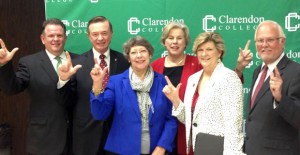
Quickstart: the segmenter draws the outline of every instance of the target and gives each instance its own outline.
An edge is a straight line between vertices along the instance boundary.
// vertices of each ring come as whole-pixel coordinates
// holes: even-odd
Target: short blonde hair
[[[222,52],[220,58],[222,60],[225,53],[225,46],[224,41],[220,34],[216,32],[202,32],[204,33],[200,33],[197,37],[194,42],[193,49],[193,51],[196,55],[197,53],[197,51],[198,47],[205,43],[210,42],[208,41],[212,41],[215,45],[218,51],[221,52]]]
[[[190,36],[188,27],[184,24],[183,23],[175,22],[171,22],[167,24],[164,28],[162,33],[161,40],[160,40],[163,45],[165,44],[165,40],[168,38],[170,31],[177,28],[182,30],[184,33],[184,37],[186,45],[187,46],[189,44],[190,40]]]

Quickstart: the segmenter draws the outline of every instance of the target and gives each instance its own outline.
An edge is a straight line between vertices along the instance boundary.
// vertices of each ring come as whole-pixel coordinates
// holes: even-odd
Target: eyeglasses
[[[129,52],[130,55],[133,56],[137,56],[139,52],[140,55],[144,55],[149,52],[145,49],[144,50],[134,51]]]
[[[269,45],[273,44],[276,40],[283,38],[281,37],[273,37],[275,38],[270,38],[258,39],[254,41],[259,45],[261,45],[265,42]]]

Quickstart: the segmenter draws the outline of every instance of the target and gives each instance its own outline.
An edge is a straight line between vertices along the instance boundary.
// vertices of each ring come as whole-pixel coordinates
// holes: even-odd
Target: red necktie
[[[99,58],[100,58],[100,66],[102,70],[107,66],[107,64],[105,60],[105,55],[101,54]],[[104,76],[102,87],[103,85],[103,90],[106,86],[109,78],[108,69],[106,73],[105,74],[105,78]]]
[[[256,97],[262,86],[265,80],[268,68],[267,65],[265,65],[262,70],[262,73],[258,83],[255,90],[253,95],[251,99],[251,108],[253,108]]]

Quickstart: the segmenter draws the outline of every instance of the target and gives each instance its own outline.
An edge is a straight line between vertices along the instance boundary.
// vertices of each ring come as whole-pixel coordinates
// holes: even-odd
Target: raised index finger
[[[1,48],[4,50],[6,50],[6,48],[5,44],[1,38],[0,40]]]
[[[167,82],[168,85],[173,86],[172,82],[169,80],[168,76],[165,76],[165,78]]]
[[[275,74],[275,78],[276,77],[281,79],[281,76],[279,71],[277,67],[276,66],[274,70],[275,72],[274,76]]]
[[[245,46],[244,50],[248,50],[250,45],[251,40],[248,40]]]
[[[66,58],[68,63],[71,62],[71,57],[69,53],[69,52],[66,51],[65,54],[66,54]]]

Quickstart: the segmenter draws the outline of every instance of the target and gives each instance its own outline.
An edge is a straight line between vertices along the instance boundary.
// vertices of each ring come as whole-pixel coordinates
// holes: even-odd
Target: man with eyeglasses
[[[258,25],[255,35],[255,42],[257,51],[263,62],[253,73],[253,79],[248,99],[246,126],[245,151],[246,155],[299,155],[299,140],[298,136],[300,128],[300,65],[297,63],[289,59],[284,53],[284,49],[286,38],[282,28],[277,22],[271,21],[264,21]]]
[[[279,39],[283,38],[281,37],[277,37],[273,38],[268,38],[264,39],[260,38],[261,39],[256,40],[256,44],[260,45],[261,47],[262,44],[266,42],[266,44],[272,44]]]

